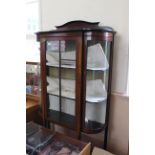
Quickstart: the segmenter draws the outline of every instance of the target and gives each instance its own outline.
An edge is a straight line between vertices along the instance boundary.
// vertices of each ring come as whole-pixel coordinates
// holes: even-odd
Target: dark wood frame
[[[76,84],[76,102],[75,100],[76,108],[76,125],[75,129],[77,132],[77,137],[81,136],[80,135],[80,125],[81,117],[80,113],[81,105],[80,101],[81,97],[81,79],[82,69],[81,71],[82,66],[81,65],[82,55],[81,50],[82,52],[82,44],[81,33],[76,33],[70,34],[72,35],[68,37],[68,35],[64,33],[60,34],[50,34],[50,37],[49,35],[45,35],[42,37],[47,39],[41,39],[41,72],[42,70],[41,74],[42,80],[41,79],[42,95],[42,101],[40,101],[44,104],[42,104],[43,120],[45,126],[48,127],[49,127],[50,118],[48,116],[47,111],[47,98],[46,81],[46,74],[47,76],[46,67],[46,41],[55,41],[60,40],[58,41],[65,40],[74,40],[76,43],[76,60],[77,58],[76,65],[76,80],[75,78]],[[58,124],[65,127],[70,128],[70,126],[57,122],[54,121],[54,123]]]
[[[87,133],[92,133],[92,131],[86,130],[83,128],[83,124],[85,116],[85,107],[86,85],[86,78],[87,50],[87,41],[90,36],[93,40],[97,40],[101,41],[103,40],[111,42],[109,71],[108,88],[108,95],[107,99],[106,116],[105,125],[103,130],[105,130],[105,134],[104,138],[105,142],[104,144],[104,148],[106,148],[108,131],[109,112],[110,106],[111,85],[112,73],[112,62],[113,52],[114,36],[115,32],[111,27],[103,26],[105,27],[98,26],[99,22],[92,23],[84,21],[72,21],[60,26],[55,27],[58,28],[55,30],[43,32],[38,32],[37,35],[37,40],[40,41],[41,53],[41,74],[42,99],[42,105],[43,119],[44,125],[48,127],[49,126],[48,124],[50,121],[47,116],[47,111],[46,100],[47,96],[46,87],[46,57],[45,53],[46,49],[46,41],[49,40],[74,40],[77,42],[78,46],[77,53],[76,58],[77,56],[76,69],[76,113],[77,119],[76,121],[77,127],[75,130],[77,133],[77,138],[80,138],[80,132],[83,131]],[[61,125],[65,127],[69,127],[62,124],[59,124],[59,122],[53,122],[60,125]]]

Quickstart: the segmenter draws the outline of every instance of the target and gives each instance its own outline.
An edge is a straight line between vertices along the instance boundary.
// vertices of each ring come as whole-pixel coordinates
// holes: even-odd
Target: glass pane
[[[59,94],[60,96],[59,85],[60,80],[59,77],[59,41],[47,41],[46,46],[46,54],[47,70],[47,78],[46,76],[47,84],[47,91],[49,103],[49,110],[53,110],[59,112],[60,110],[60,105]],[[53,64],[57,66],[58,67],[49,67],[53,65]]]
[[[62,112],[72,115],[75,115],[75,68],[74,70],[76,63],[76,46],[75,41],[69,40],[67,41],[61,41],[61,96],[62,96],[61,100],[62,104],[61,108]],[[69,66],[69,70],[68,68]]]
[[[109,60],[110,44],[104,41],[88,41],[87,44],[88,45],[87,50],[87,67],[86,86],[86,102],[85,121],[85,128],[91,130],[100,130],[104,127],[106,111],[107,97],[108,82],[109,64]]]
[[[49,96],[49,106],[50,112],[54,110],[54,113],[50,115],[56,115],[54,116],[57,121],[63,123],[73,123],[69,125],[72,125],[72,127],[74,122],[75,124],[75,78],[76,58],[76,42],[71,40],[60,40],[58,41],[49,41],[48,40],[46,50],[47,48],[46,56],[48,73],[47,80],[48,85],[47,86],[47,92]],[[58,114],[55,113],[57,110]],[[55,116],[59,116],[56,118]]]

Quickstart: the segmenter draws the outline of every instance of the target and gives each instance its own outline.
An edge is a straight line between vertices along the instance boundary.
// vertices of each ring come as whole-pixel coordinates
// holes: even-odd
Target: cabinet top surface
[[[114,29],[108,26],[99,26],[99,22],[90,22],[78,20],[76,21],[74,21],[68,22],[62,25],[58,26],[55,27],[57,28],[50,31],[44,31],[35,33],[38,35],[39,34],[53,33],[68,32],[80,32],[78,31],[83,32],[95,31],[108,32],[115,33],[115,31],[113,30]]]

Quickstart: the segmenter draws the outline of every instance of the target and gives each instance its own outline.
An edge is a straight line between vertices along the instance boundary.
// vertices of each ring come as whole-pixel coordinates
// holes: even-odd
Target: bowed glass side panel
[[[86,104],[85,111],[85,119],[84,128],[89,131],[92,132],[98,132],[103,130],[105,126],[106,109],[107,103],[108,80],[109,70],[109,66],[110,46],[110,42],[104,41],[96,41],[91,40],[87,41],[87,53],[86,80],[86,95],[85,100]]]
[[[72,40],[59,40],[55,41],[47,41],[46,50],[47,48],[46,54],[46,58],[47,74],[46,78],[47,82],[47,88],[48,108],[48,114],[50,119],[54,122],[67,127],[74,128],[76,127],[75,102],[76,98],[75,91],[75,82],[76,54],[76,41]]]

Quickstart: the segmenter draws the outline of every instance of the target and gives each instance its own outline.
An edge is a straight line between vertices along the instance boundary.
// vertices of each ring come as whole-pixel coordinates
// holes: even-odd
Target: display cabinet
[[[41,73],[42,105],[42,112],[44,124],[47,126],[49,122],[55,123],[71,129],[76,131],[79,137],[81,131],[87,133],[97,133],[107,129],[108,125],[108,113],[110,105],[110,101],[112,70],[112,58],[114,38],[115,33],[111,27],[103,26],[99,26],[99,22],[92,23],[84,21],[72,21],[60,26],[57,26],[55,30],[37,33],[37,39],[40,43],[41,59]]]
[[[32,121],[32,120],[41,124],[41,116],[38,115],[38,111],[40,106],[40,63],[36,62],[28,62],[27,60],[26,65],[26,120],[27,122]]]
[[[39,87],[40,89],[40,64],[37,62],[28,62],[27,60],[26,65],[26,94],[32,97],[37,98],[38,98],[38,97],[40,94]]]
[[[110,92],[108,92],[110,88],[110,84],[111,80],[109,80],[110,63],[110,54],[112,37],[111,40],[107,37],[109,32],[106,33],[106,32],[98,34],[92,33],[91,35],[88,31],[88,33],[85,33],[84,40],[85,38],[84,63],[85,61],[83,75],[83,99],[82,103],[84,103],[84,105],[82,109],[83,111],[83,131],[87,132],[88,133],[97,133],[101,131],[105,128],[106,124],[105,122],[106,118],[107,108],[108,94],[110,94]]]

